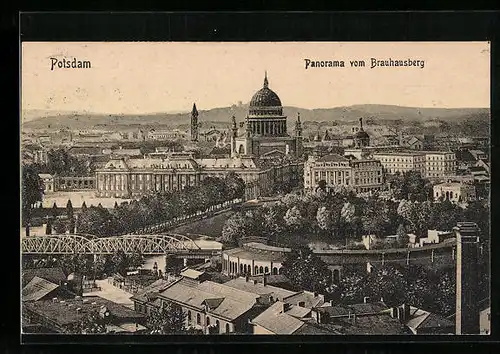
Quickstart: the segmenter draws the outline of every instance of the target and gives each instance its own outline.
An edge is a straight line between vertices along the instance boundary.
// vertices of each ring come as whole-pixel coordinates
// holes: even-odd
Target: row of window
[[[245,264],[240,264],[238,270],[238,264],[235,262],[229,262],[226,260],[224,260],[224,266],[227,271],[231,274],[252,274],[252,266]],[[255,266],[253,270],[253,275],[266,274],[270,274],[269,267],[265,266]],[[281,274],[281,268],[273,267],[272,270],[272,274],[275,275]]]

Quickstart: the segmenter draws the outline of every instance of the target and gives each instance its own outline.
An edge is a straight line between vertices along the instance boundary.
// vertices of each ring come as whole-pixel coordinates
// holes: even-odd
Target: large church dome
[[[277,94],[268,87],[268,83],[267,74],[266,74],[263,87],[254,94],[250,102],[249,109],[250,115],[282,115],[282,104],[280,99]]]

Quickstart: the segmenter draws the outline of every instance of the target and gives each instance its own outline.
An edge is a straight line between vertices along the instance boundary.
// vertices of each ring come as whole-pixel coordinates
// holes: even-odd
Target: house
[[[397,318],[409,328],[413,334],[455,334],[455,323],[448,319],[437,314],[405,304],[392,309],[392,313],[393,317]]]
[[[419,246],[421,247],[427,244],[436,244],[442,242],[446,239],[450,238],[454,236],[453,232],[449,232],[434,230],[428,230],[426,238],[420,238],[419,242]]]
[[[200,279],[199,275],[192,271],[184,273],[182,278],[147,296],[147,303],[141,298],[134,296],[132,299],[141,313],[148,308],[158,308],[169,303],[179,305],[187,315],[185,324],[186,328],[200,329],[205,333],[214,332],[222,334],[231,333],[247,333],[252,329],[248,327],[248,320],[254,317],[264,310],[270,303],[269,297],[237,289],[227,285]]]
[[[465,183],[451,182],[447,182],[434,185],[433,190],[434,197],[437,201],[442,199],[457,203],[471,201],[476,199],[476,191],[474,186]]]
[[[480,334],[484,335],[488,335],[491,334],[491,310],[490,299],[488,298],[479,303],[481,311],[480,312]]]
[[[330,303],[325,303],[313,308],[309,308],[278,301],[261,314],[251,321],[254,329],[254,334],[291,334],[295,335],[308,334],[351,335],[383,335],[406,334],[410,333],[407,329],[398,319],[391,316],[391,309],[382,302],[354,304],[350,305],[334,305]]]
[[[43,192],[46,194],[46,193],[50,193],[55,192],[55,179],[53,175],[49,174],[39,174],[38,176],[42,181],[44,188]]]
[[[22,290],[22,302],[31,301],[35,301],[51,299],[56,298],[69,298],[75,295],[71,293],[64,287],[36,276],[31,280]]]
[[[38,324],[56,333],[74,333],[75,329],[85,316],[94,313],[106,317],[107,327],[108,332],[112,333],[121,332],[139,332],[144,330],[145,316],[134,311],[128,308],[97,296],[89,296],[84,298],[76,297],[72,299],[60,300],[56,298],[51,300],[29,301],[23,303],[23,318],[26,324]]]
[[[275,334],[282,335],[303,334],[301,333],[297,333],[301,328],[310,326],[307,322],[311,320],[311,309],[296,306],[279,301],[277,301],[267,309],[256,317],[251,320],[252,330],[252,334]]]
[[[38,277],[46,280],[55,284],[60,285],[67,281],[67,277],[60,267],[51,267],[49,268],[27,268],[22,270],[22,286],[25,287],[33,278]]]

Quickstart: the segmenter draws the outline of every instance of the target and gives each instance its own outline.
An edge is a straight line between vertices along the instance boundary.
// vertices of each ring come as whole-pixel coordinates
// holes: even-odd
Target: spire
[[[194,116],[198,116],[198,112],[196,106],[195,102],[194,104],[193,102],[192,115]]]
[[[233,129],[237,129],[237,125],[235,116],[233,114],[232,119],[232,127]]]
[[[263,87],[266,88],[268,88],[268,84],[267,73],[267,69],[265,72],[264,84]]]
[[[302,122],[300,120],[300,112],[298,112],[297,115],[297,123],[298,123]]]
[[[362,118],[359,118],[360,126],[360,131],[363,131],[363,127]]]

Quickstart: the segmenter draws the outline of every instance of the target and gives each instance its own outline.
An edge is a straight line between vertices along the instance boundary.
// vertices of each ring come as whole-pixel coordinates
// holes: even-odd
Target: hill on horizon
[[[432,120],[450,122],[461,122],[467,120],[478,120],[482,122],[490,122],[490,108],[429,108],[407,107],[392,105],[382,105],[368,104],[342,107],[314,109],[306,109],[288,106],[284,106],[284,113],[292,123],[300,112],[302,122],[314,121],[319,122],[355,122],[360,118],[383,121],[400,120],[404,122],[416,121],[421,122]],[[40,110],[27,110],[22,112],[23,128],[28,129],[46,129],[52,127],[75,129],[103,129],[115,127],[138,126],[146,128],[158,126],[171,127],[188,124],[190,120],[190,112],[180,113],[121,114],[111,114],[68,112],[60,112]],[[248,112],[248,104],[230,106],[206,110],[199,110],[199,123],[210,122],[230,123],[233,114],[238,122],[243,121]]]

